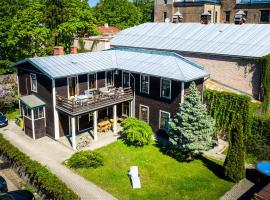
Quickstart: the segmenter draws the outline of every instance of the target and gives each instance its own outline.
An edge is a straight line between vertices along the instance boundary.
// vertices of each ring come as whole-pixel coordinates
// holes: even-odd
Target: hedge
[[[262,69],[261,76],[261,80],[262,94],[264,102],[263,107],[264,113],[265,111],[266,116],[270,116],[270,55],[268,55],[260,59],[261,63],[261,67],[262,65],[261,71]]]
[[[0,156],[5,160],[15,169],[16,169],[19,175],[27,179],[27,181],[37,189],[41,194],[45,196],[45,199],[77,200],[80,199],[73,191],[69,189],[65,183],[61,181],[58,177],[50,172],[47,168],[36,161],[33,160],[25,154],[21,152],[18,148],[15,147],[0,134]]]

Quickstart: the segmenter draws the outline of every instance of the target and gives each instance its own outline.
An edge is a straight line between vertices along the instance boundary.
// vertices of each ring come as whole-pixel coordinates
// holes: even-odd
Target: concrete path
[[[15,146],[25,153],[29,155],[31,159],[36,160],[42,164],[45,165],[55,174],[63,181],[75,192],[84,200],[106,200],[117,199],[91,182],[78,175],[71,170],[62,165],[62,162],[71,156],[74,152],[51,138],[45,137],[35,141],[25,136],[23,131],[11,121],[8,127],[0,128],[0,133],[3,133],[4,137],[8,140]]]
[[[208,151],[204,152],[204,156],[205,155],[209,157],[211,157],[218,160],[224,161],[226,157],[222,152],[228,147],[228,143],[226,141],[219,139],[218,140],[218,145],[212,149]]]

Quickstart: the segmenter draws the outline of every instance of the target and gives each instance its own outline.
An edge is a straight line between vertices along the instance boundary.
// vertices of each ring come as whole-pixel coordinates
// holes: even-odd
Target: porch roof
[[[20,97],[21,102],[27,106],[28,107],[32,109],[33,108],[39,107],[41,106],[45,106],[43,105],[47,104],[40,99],[34,95],[30,95],[26,96]]]
[[[44,73],[53,79],[70,76],[89,73],[119,69],[120,70],[125,70],[136,73],[140,73],[149,75],[187,82],[208,76],[209,74],[203,67],[175,53],[171,52],[130,48],[118,48],[105,51],[74,54],[59,56],[49,56],[45,57],[29,58],[19,62],[12,66],[17,66],[25,62],[29,62],[35,66]]]

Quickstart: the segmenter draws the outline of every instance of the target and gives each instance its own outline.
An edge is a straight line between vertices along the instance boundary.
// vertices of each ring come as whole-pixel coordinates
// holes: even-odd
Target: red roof
[[[98,31],[102,33],[103,34],[117,33],[121,31],[121,30],[116,27],[111,26],[105,27],[107,26],[101,26],[97,27]]]

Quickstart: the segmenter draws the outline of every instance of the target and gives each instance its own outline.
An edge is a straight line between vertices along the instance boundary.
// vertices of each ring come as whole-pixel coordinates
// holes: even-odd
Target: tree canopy
[[[94,9],[95,16],[99,25],[103,25],[107,23],[112,26],[115,26],[121,29],[123,29],[128,28],[141,23],[142,18],[142,14],[139,8],[135,6],[132,2],[130,2],[127,0],[102,0],[98,3]]]
[[[154,0],[133,0],[134,4],[139,8],[142,14],[142,18],[141,23],[150,22],[152,22],[154,17]]]

